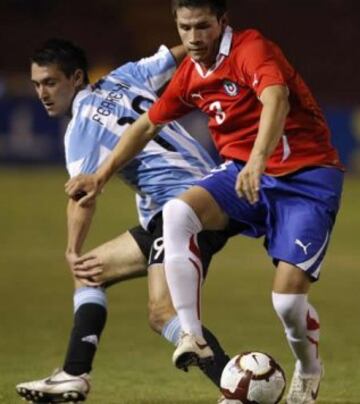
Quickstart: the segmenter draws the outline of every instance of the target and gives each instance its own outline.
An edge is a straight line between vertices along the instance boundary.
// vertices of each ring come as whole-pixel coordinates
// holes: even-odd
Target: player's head
[[[210,66],[215,60],[223,32],[227,23],[227,9],[226,0],[172,0],[172,10],[180,37],[188,53],[195,61]]]
[[[43,44],[43,46],[36,50],[31,58],[31,78],[38,96],[45,108],[49,116],[55,117],[65,115],[71,111],[72,102],[77,92],[89,83],[88,74],[88,65],[86,56],[83,50],[67,40],[59,39],[50,39]]]

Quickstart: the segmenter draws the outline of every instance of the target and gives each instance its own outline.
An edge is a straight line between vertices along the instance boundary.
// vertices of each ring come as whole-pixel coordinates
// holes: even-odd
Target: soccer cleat
[[[214,356],[213,352],[203,337],[184,333],[181,337],[176,349],[173,354],[172,358],[173,364],[178,368],[188,372],[188,366],[199,366],[200,368],[214,361]]]
[[[320,384],[322,378],[324,374],[324,369],[322,364],[321,372],[319,374],[311,375],[302,375],[296,368],[293,375],[286,401],[286,404],[315,404],[319,392]]]
[[[17,384],[16,389],[17,393],[24,399],[30,402],[37,403],[65,403],[69,402],[76,403],[81,401],[85,401],[90,389],[90,379],[89,375],[85,373],[79,376],[73,376],[62,370],[57,370],[49,377],[44,379]]]

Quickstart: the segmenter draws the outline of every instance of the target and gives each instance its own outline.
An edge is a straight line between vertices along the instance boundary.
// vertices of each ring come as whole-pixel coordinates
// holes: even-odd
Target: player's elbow
[[[148,141],[152,140],[158,133],[161,129],[162,125],[153,124],[150,120],[147,114],[144,114],[144,127],[143,132],[146,139]]]
[[[276,108],[276,110],[280,111],[285,116],[287,116],[290,110],[289,96],[289,92],[288,87],[281,85],[276,85],[265,88],[260,97],[261,102],[264,106],[268,106],[272,108]]]

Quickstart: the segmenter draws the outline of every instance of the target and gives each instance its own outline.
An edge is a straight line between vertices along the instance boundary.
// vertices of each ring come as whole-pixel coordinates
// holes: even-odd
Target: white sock
[[[291,349],[297,361],[296,366],[299,372],[303,374],[317,374],[321,372],[321,365],[319,357],[318,348],[320,333],[320,328],[319,317],[316,311],[308,302],[306,294],[280,294],[273,292],[272,295],[273,306],[284,327],[286,336]]]
[[[202,330],[200,318],[200,295],[202,279],[202,265],[198,247],[196,234],[201,231],[202,226],[197,216],[190,206],[181,200],[177,199],[173,199],[165,204],[163,211],[163,231],[165,254],[165,273],[171,296],[174,307],[178,315],[182,330],[186,333],[202,336]]]

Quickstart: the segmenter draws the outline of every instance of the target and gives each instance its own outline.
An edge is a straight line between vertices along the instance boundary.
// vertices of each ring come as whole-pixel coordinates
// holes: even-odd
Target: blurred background
[[[168,1],[160,0],[104,0],[97,2],[90,0],[65,1],[49,0],[0,0],[0,35],[1,47],[0,70],[0,164],[36,163],[57,164],[63,161],[62,135],[66,124],[63,120],[50,120],[36,99],[29,78],[29,57],[37,46],[50,37],[67,37],[86,49],[91,67],[91,76],[94,80],[111,69],[128,60],[133,60],[152,53],[162,43],[173,46],[178,40]],[[357,48],[360,41],[360,1],[354,0],[229,0],[231,25],[238,28],[256,27],[281,46],[290,60],[307,81],[325,112],[333,133],[333,142],[338,147],[343,161],[351,173],[360,173],[360,53]]]

